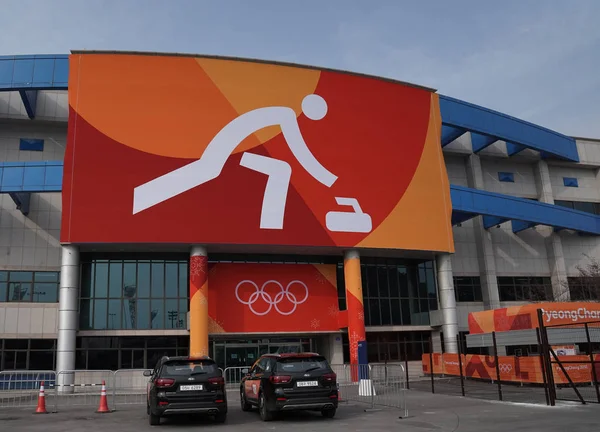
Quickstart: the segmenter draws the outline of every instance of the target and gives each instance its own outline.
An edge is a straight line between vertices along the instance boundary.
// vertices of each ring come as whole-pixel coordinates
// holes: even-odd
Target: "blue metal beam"
[[[32,120],[35,116],[38,90],[20,90],[19,92],[28,116]]]
[[[514,232],[515,234],[533,227],[539,224],[533,222],[514,220],[512,221],[511,222],[513,234]]]
[[[513,221],[520,221],[533,225],[545,225],[557,228],[569,229],[589,234],[600,235],[600,217],[593,214],[570,209],[562,206],[548,204],[526,199],[454,185],[451,185],[451,197],[454,212],[495,217]],[[518,231],[524,229],[522,223],[517,223],[512,227]]]
[[[476,133],[493,137],[508,142],[550,154],[555,157],[575,162],[580,162],[575,141],[574,139],[550,130],[516,118],[491,110],[446,96],[440,95],[439,99],[443,125],[469,130]]]
[[[441,136],[442,148],[449,144],[462,135],[467,132],[466,130],[445,125],[442,125]]]
[[[452,216],[451,222],[453,226],[460,224],[468,220],[475,218],[478,214],[466,213],[458,211],[453,211]]]
[[[30,201],[31,193],[28,192],[24,193],[9,193],[9,195],[15,203],[17,207],[17,210],[19,210],[26,216],[28,215],[30,207]]]
[[[521,145],[515,144],[508,142],[506,142],[507,153],[509,157],[514,155],[526,149],[527,148]]]
[[[483,135],[473,132],[471,132],[472,149],[475,154],[486,148],[498,140],[496,137],[491,136]]]
[[[508,221],[508,219],[499,217],[489,216],[485,216],[484,214],[483,219],[483,224],[485,229],[488,229],[499,225],[503,223]]]

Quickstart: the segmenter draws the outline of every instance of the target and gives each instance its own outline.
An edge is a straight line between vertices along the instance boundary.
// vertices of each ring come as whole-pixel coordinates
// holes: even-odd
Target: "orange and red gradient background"
[[[208,303],[209,325],[208,332],[212,334],[225,333],[258,333],[340,331],[338,296],[336,285],[336,265],[286,264],[236,264],[217,263],[209,266],[208,279]],[[267,281],[277,281],[285,288],[293,281],[300,281],[305,284],[308,290],[308,298],[304,288],[299,284],[293,284],[288,288],[293,297],[281,296],[277,305],[284,314],[280,314],[273,305],[265,315],[257,315],[251,311],[250,307],[237,299],[235,291],[238,284],[246,280],[252,280],[260,290]],[[276,295],[282,291],[276,284],[270,283],[264,286],[265,297],[258,295],[252,306],[257,313],[261,314],[268,311],[269,305],[264,299],[276,300]],[[248,282],[239,287],[238,295],[243,302],[248,302],[257,290]],[[292,297],[298,302],[305,300],[294,308]]]
[[[588,322],[591,327],[600,327],[600,318],[585,318],[585,311],[594,312],[600,315],[600,304],[591,302],[566,302],[554,303],[539,303],[468,313],[469,334],[474,334],[532,329],[539,327],[538,314],[537,310],[542,308],[545,312],[543,316],[545,326],[565,325],[572,324],[582,328],[581,324]],[[575,321],[571,314],[576,314]]]
[[[540,356],[517,357],[513,356],[499,356],[498,361],[500,368],[500,381],[510,382],[535,383],[540,384],[544,383],[542,361]],[[556,384],[568,384],[570,379],[576,383],[590,383],[593,379],[593,371],[589,356],[583,355],[560,356],[558,360],[573,362],[581,361],[581,363],[565,363],[563,367],[567,369],[569,376],[568,378],[557,363],[552,363],[553,376]],[[461,354],[462,370],[463,376],[485,380],[497,380],[497,374],[494,356]],[[460,376],[460,366],[458,354],[438,353],[432,353],[433,368],[432,368],[429,354],[422,354],[422,364],[424,373],[430,374],[432,370],[435,375],[445,375]],[[600,376],[600,363],[595,363],[596,376]],[[594,362],[600,360],[600,355],[594,355]]]
[[[437,95],[422,89],[378,79],[336,72],[245,61],[194,57],[95,53],[70,56],[69,99],[70,115],[64,174],[61,241],[75,243],[170,243],[299,245],[405,249],[453,252],[449,185],[440,145],[441,120]],[[270,106],[288,106],[295,110],[302,134],[314,156],[339,179],[330,189],[322,185],[305,172],[289,150],[278,126],[261,129],[242,142],[228,160],[219,177],[133,216],[133,188],[200,158],[211,139],[232,120],[251,110]],[[244,150],[288,161],[293,170],[282,230],[261,230],[258,225],[267,176],[239,166]],[[345,211],[335,203],[335,197],[356,197],[364,211],[372,216],[372,233],[332,233],[325,228],[325,215],[330,210]],[[327,117],[319,121],[308,120],[301,112],[301,100],[310,93],[320,94],[328,103]]]

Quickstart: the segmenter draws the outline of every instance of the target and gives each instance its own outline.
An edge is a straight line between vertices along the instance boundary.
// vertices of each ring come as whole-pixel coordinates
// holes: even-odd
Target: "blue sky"
[[[0,54],[66,53],[73,49],[139,50],[228,55],[303,63],[380,75],[436,88],[441,93],[495,109],[570,135],[600,138],[600,0],[388,0],[307,0],[297,1],[275,0],[164,0],[2,0],[0,19]]]

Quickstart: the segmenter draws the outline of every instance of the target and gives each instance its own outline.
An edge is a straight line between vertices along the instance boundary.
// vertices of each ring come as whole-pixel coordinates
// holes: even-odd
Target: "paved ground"
[[[570,430],[580,432],[597,431],[600,420],[600,405],[589,405],[565,404],[555,407],[548,407],[541,405],[521,405],[442,395],[410,390],[408,394],[409,418],[400,419],[398,410],[388,410],[365,412],[361,404],[350,404],[341,406],[335,419],[324,419],[317,413],[307,413],[289,414],[282,419],[271,423],[260,422],[257,412],[244,413],[240,410],[233,396],[230,400],[230,412],[225,425],[213,424],[210,420],[185,418],[163,422],[161,429],[177,431],[191,431],[200,426],[208,430],[227,432],[242,431],[247,432],[273,430],[306,432],[311,431],[330,432],[338,431],[351,432],[387,432],[393,429],[409,432],[438,431],[443,432],[508,431],[549,432]],[[128,406],[110,414],[100,415],[93,413],[95,407],[83,408],[69,408],[59,413],[44,415],[32,415],[30,409],[0,409],[0,430],[15,432],[81,432],[90,430],[112,432],[122,431],[133,432],[150,430],[143,406]]]

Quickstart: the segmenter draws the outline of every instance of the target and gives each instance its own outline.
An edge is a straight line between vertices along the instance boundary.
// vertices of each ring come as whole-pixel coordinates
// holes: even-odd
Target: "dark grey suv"
[[[163,357],[158,363],[152,372],[147,371],[143,374],[150,377],[147,388],[147,410],[150,425],[159,425],[161,417],[185,414],[203,414],[213,416],[217,422],[225,422],[227,413],[227,401],[224,378],[221,371],[213,360],[207,357],[194,358],[186,357]]]

